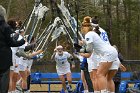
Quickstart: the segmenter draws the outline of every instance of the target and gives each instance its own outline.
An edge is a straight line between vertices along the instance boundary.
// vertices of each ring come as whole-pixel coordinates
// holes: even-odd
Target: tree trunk
[[[128,53],[128,60],[130,58],[131,52],[131,32],[130,34],[131,28],[131,8],[130,3],[131,5],[131,0],[128,0],[128,12],[127,25],[127,45],[128,49],[127,47],[128,51],[127,49]]]
[[[121,44],[120,41],[121,34],[120,36],[121,30],[119,29],[120,27],[119,23],[120,25],[119,13],[119,0],[116,0],[116,17],[117,21],[116,19],[117,29],[116,27],[117,40],[115,41],[119,41],[117,43],[117,45],[119,48]]]
[[[124,47],[126,58],[128,57],[128,52],[127,49],[128,51],[127,42],[127,31],[126,33],[127,29],[127,17],[128,19],[127,14],[127,9],[126,0],[123,0],[124,10],[124,26],[123,30],[124,32]]]
[[[9,16],[10,12],[10,8],[12,1],[13,0],[9,0],[9,1],[7,9],[7,19]]]
[[[107,0],[107,23],[109,35],[110,42],[113,42],[111,41],[112,37],[112,31],[111,33],[112,27],[112,20],[111,7],[111,0]]]

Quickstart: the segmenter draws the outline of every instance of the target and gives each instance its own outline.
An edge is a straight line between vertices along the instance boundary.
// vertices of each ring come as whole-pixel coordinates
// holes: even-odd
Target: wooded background
[[[140,60],[140,34],[139,36],[140,30],[140,0],[65,0],[65,5],[69,7],[71,14],[76,17],[76,5],[80,6],[78,8],[79,17],[78,18],[81,23],[83,19],[83,17],[88,16],[94,17],[95,15],[99,17],[99,23],[102,28],[106,30],[108,34],[112,45],[117,45],[119,50],[122,54],[124,57],[124,59],[131,60]],[[24,21],[30,12],[33,8],[34,4],[34,0],[0,0],[0,4],[4,6],[6,8],[8,16],[8,19],[13,18],[17,19],[15,20],[20,20]],[[52,17],[57,15],[52,15],[51,9],[50,4],[50,0],[43,0],[43,5],[47,6],[50,10],[47,17],[46,18],[46,24],[44,24],[45,27],[47,23]],[[78,1],[77,5],[76,3],[75,5],[75,1]],[[60,1],[61,0],[57,0],[58,4]],[[49,51],[53,50],[51,47]],[[50,55],[51,55],[51,53],[50,51]]]

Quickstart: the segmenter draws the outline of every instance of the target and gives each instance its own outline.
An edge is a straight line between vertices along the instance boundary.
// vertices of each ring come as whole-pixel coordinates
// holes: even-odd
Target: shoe
[[[22,91],[16,90],[15,89],[14,93],[24,93]]]
[[[22,87],[21,89],[20,85],[17,84],[16,86],[16,90],[21,91],[22,91]]]
[[[30,91],[28,89],[27,91],[23,91],[23,93],[30,93]]]
[[[72,86],[71,85],[67,85],[67,88],[68,92],[72,92]]]

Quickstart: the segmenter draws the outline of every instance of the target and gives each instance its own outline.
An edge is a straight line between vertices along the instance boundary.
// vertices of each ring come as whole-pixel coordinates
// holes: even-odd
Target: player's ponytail
[[[81,30],[82,32],[86,32],[86,33],[93,30],[93,28],[91,24],[91,17],[87,16],[85,17],[84,18],[84,19],[82,23]]]

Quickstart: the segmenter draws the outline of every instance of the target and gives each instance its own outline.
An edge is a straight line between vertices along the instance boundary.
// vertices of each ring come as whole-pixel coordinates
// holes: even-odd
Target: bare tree
[[[8,6],[7,9],[7,19],[9,17],[10,11],[12,0],[9,0]]]
[[[112,20],[111,7],[111,0],[107,0],[107,23],[109,35],[109,39],[111,40],[112,36],[112,31],[111,33],[112,27]]]

